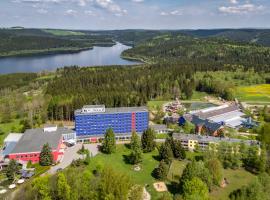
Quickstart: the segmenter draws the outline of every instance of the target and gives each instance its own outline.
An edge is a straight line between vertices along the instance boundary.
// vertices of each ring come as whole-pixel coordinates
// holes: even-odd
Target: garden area
[[[91,163],[88,167],[89,171],[93,171],[97,168],[103,168],[110,166],[115,170],[124,173],[128,174],[136,184],[147,186],[147,190],[151,195],[152,199],[156,199],[162,195],[162,193],[157,193],[152,184],[158,181],[152,175],[153,170],[157,167],[159,163],[158,156],[159,154],[157,150],[150,153],[143,153],[143,159],[140,165],[142,170],[138,171],[135,171],[132,165],[125,161],[125,157],[129,155],[131,151],[126,145],[117,145],[115,153],[111,154],[105,154],[101,153],[91,159]],[[224,200],[228,199],[229,194],[235,190],[249,184],[256,176],[247,171],[241,168],[236,170],[230,169],[224,169],[224,175],[229,183],[225,188],[215,187],[210,194],[210,199],[220,200]],[[169,170],[166,183],[169,191],[171,190],[175,190],[175,187],[171,186],[171,183],[179,183],[182,173],[186,166],[189,161],[187,160],[180,161],[178,160],[173,160],[169,168]],[[187,152],[187,159],[191,159],[200,155],[197,153]],[[171,191],[172,193],[177,192],[175,191]]]
[[[153,183],[156,181],[155,179],[151,174],[154,169],[158,166],[159,161],[157,160],[158,156],[158,151],[156,150],[152,152],[148,153],[144,153],[143,156],[142,162],[140,164],[141,169],[140,171],[136,171],[134,170],[134,166],[130,164],[126,161],[126,157],[130,154],[131,150],[126,146],[128,145],[118,145],[117,144],[115,153],[111,154],[105,154],[101,153],[91,159],[91,162],[89,166],[88,165],[89,170],[93,171],[97,168],[105,168],[109,166],[118,171],[129,175],[135,183],[142,185],[148,185],[150,186],[146,188],[150,193],[153,199],[154,199],[159,196],[156,195],[158,195],[153,187]]]

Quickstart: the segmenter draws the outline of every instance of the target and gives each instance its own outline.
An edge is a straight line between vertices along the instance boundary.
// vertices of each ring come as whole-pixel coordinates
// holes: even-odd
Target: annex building
[[[147,107],[127,107],[109,108],[105,108],[105,105],[88,105],[80,109],[75,111],[75,126],[77,139],[78,141],[89,140],[89,138],[91,142],[96,142],[100,138],[102,138],[107,129],[112,128],[115,134],[117,139],[124,139],[131,136],[132,131],[136,131],[137,133],[141,133],[148,128],[149,116],[149,112]]]
[[[63,127],[51,126],[46,126],[43,128],[29,129],[24,132],[26,133],[21,134],[21,137],[17,139],[15,145],[7,145],[6,148],[9,149],[7,155],[4,155],[9,159],[13,159],[18,161],[21,163],[26,163],[30,160],[33,164],[39,162],[40,157],[40,153],[44,145],[44,144],[48,143],[51,149],[53,156],[53,161],[55,162],[59,161],[62,157],[64,153],[63,137],[71,134],[75,134],[74,131],[68,129]]]

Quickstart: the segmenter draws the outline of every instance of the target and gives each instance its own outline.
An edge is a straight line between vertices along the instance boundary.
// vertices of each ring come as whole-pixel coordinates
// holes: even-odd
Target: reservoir
[[[61,67],[68,66],[72,66],[76,65],[81,67],[86,66],[95,66],[118,65],[127,65],[140,64],[140,62],[133,61],[122,59],[120,56],[123,51],[127,49],[132,48],[131,47],[124,45],[120,43],[116,43],[116,45],[109,47],[96,47],[96,45],[93,49],[82,51],[77,53],[57,54],[45,55],[41,55],[22,57],[16,57],[0,58],[0,74],[14,73],[23,72],[39,72],[44,70],[51,71]]]

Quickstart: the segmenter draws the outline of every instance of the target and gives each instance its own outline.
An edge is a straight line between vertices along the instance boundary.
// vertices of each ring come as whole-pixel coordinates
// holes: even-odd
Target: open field
[[[236,90],[236,96],[239,100],[249,102],[270,102],[270,84],[258,84],[260,85],[244,86],[238,87]]]
[[[248,172],[243,169],[235,170],[230,169],[226,169],[225,171],[224,169],[224,177],[226,177],[229,183],[226,188],[218,188],[210,193],[210,199],[213,200],[227,200],[230,198],[228,197],[231,192],[244,186],[250,183],[255,177],[256,176]]]
[[[74,35],[76,36],[81,35],[85,35],[85,33],[75,31],[61,30],[49,29],[47,29],[42,31],[49,33],[50,33],[57,36],[74,36]]]

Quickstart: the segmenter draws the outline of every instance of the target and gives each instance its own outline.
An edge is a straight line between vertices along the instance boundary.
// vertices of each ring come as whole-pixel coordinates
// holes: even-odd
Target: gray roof
[[[232,138],[221,137],[205,136],[198,135],[194,134],[188,134],[174,133],[173,136],[174,139],[181,140],[197,140],[199,142],[213,142],[217,143],[221,142],[236,143],[240,143],[242,142],[248,145],[259,145],[260,143],[259,141],[255,140],[244,140]]]
[[[22,136],[22,133],[10,133],[4,140],[4,142],[15,142],[19,141]]]
[[[212,132],[214,132],[219,129],[223,126],[221,123],[214,122],[207,119],[202,119],[197,116],[193,116],[192,119],[192,121],[191,122],[197,126],[204,126],[209,130]]]
[[[86,105],[82,107],[85,108],[102,108],[100,107],[104,108],[106,106],[104,105]]]
[[[62,134],[69,133],[73,132],[73,131],[66,128],[58,127],[57,131],[51,132],[46,132],[41,128],[33,129],[29,129],[24,133],[22,137],[16,145],[15,147],[10,154],[22,153],[33,152],[40,152],[44,144],[48,143],[49,145],[52,149],[53,150],[57,149],[59,142],[62,138]]]
[[[150,125],[149,127],[155,130],[164,130],[168,129],[166,125],[162,124],[153,124],[155,125]]]
[[[216,116],[221,115],[226,113],[235,111],[239,110],[238,106],[236,105],[231,105],[231,106],[223,108],[220,109],[207,112],[200,112],[193,114],[203,119],[205,119]]]
[[[107,108],[106,107],[105,112],[87,113],[83,113],[81,109],[79,109],[75,111],[75,115],[93,115],[100,114],[117,113],[122,113],[139,112],[148,112],[148,108],[145,106],[141,106],[143,107],[125,107],[111,108]]]
[[[10,154],[15,147],[17,143],[18,142],[6,142],[5,145],[5,147],[4,147],[2,152],[1,153],[4,157]]]

